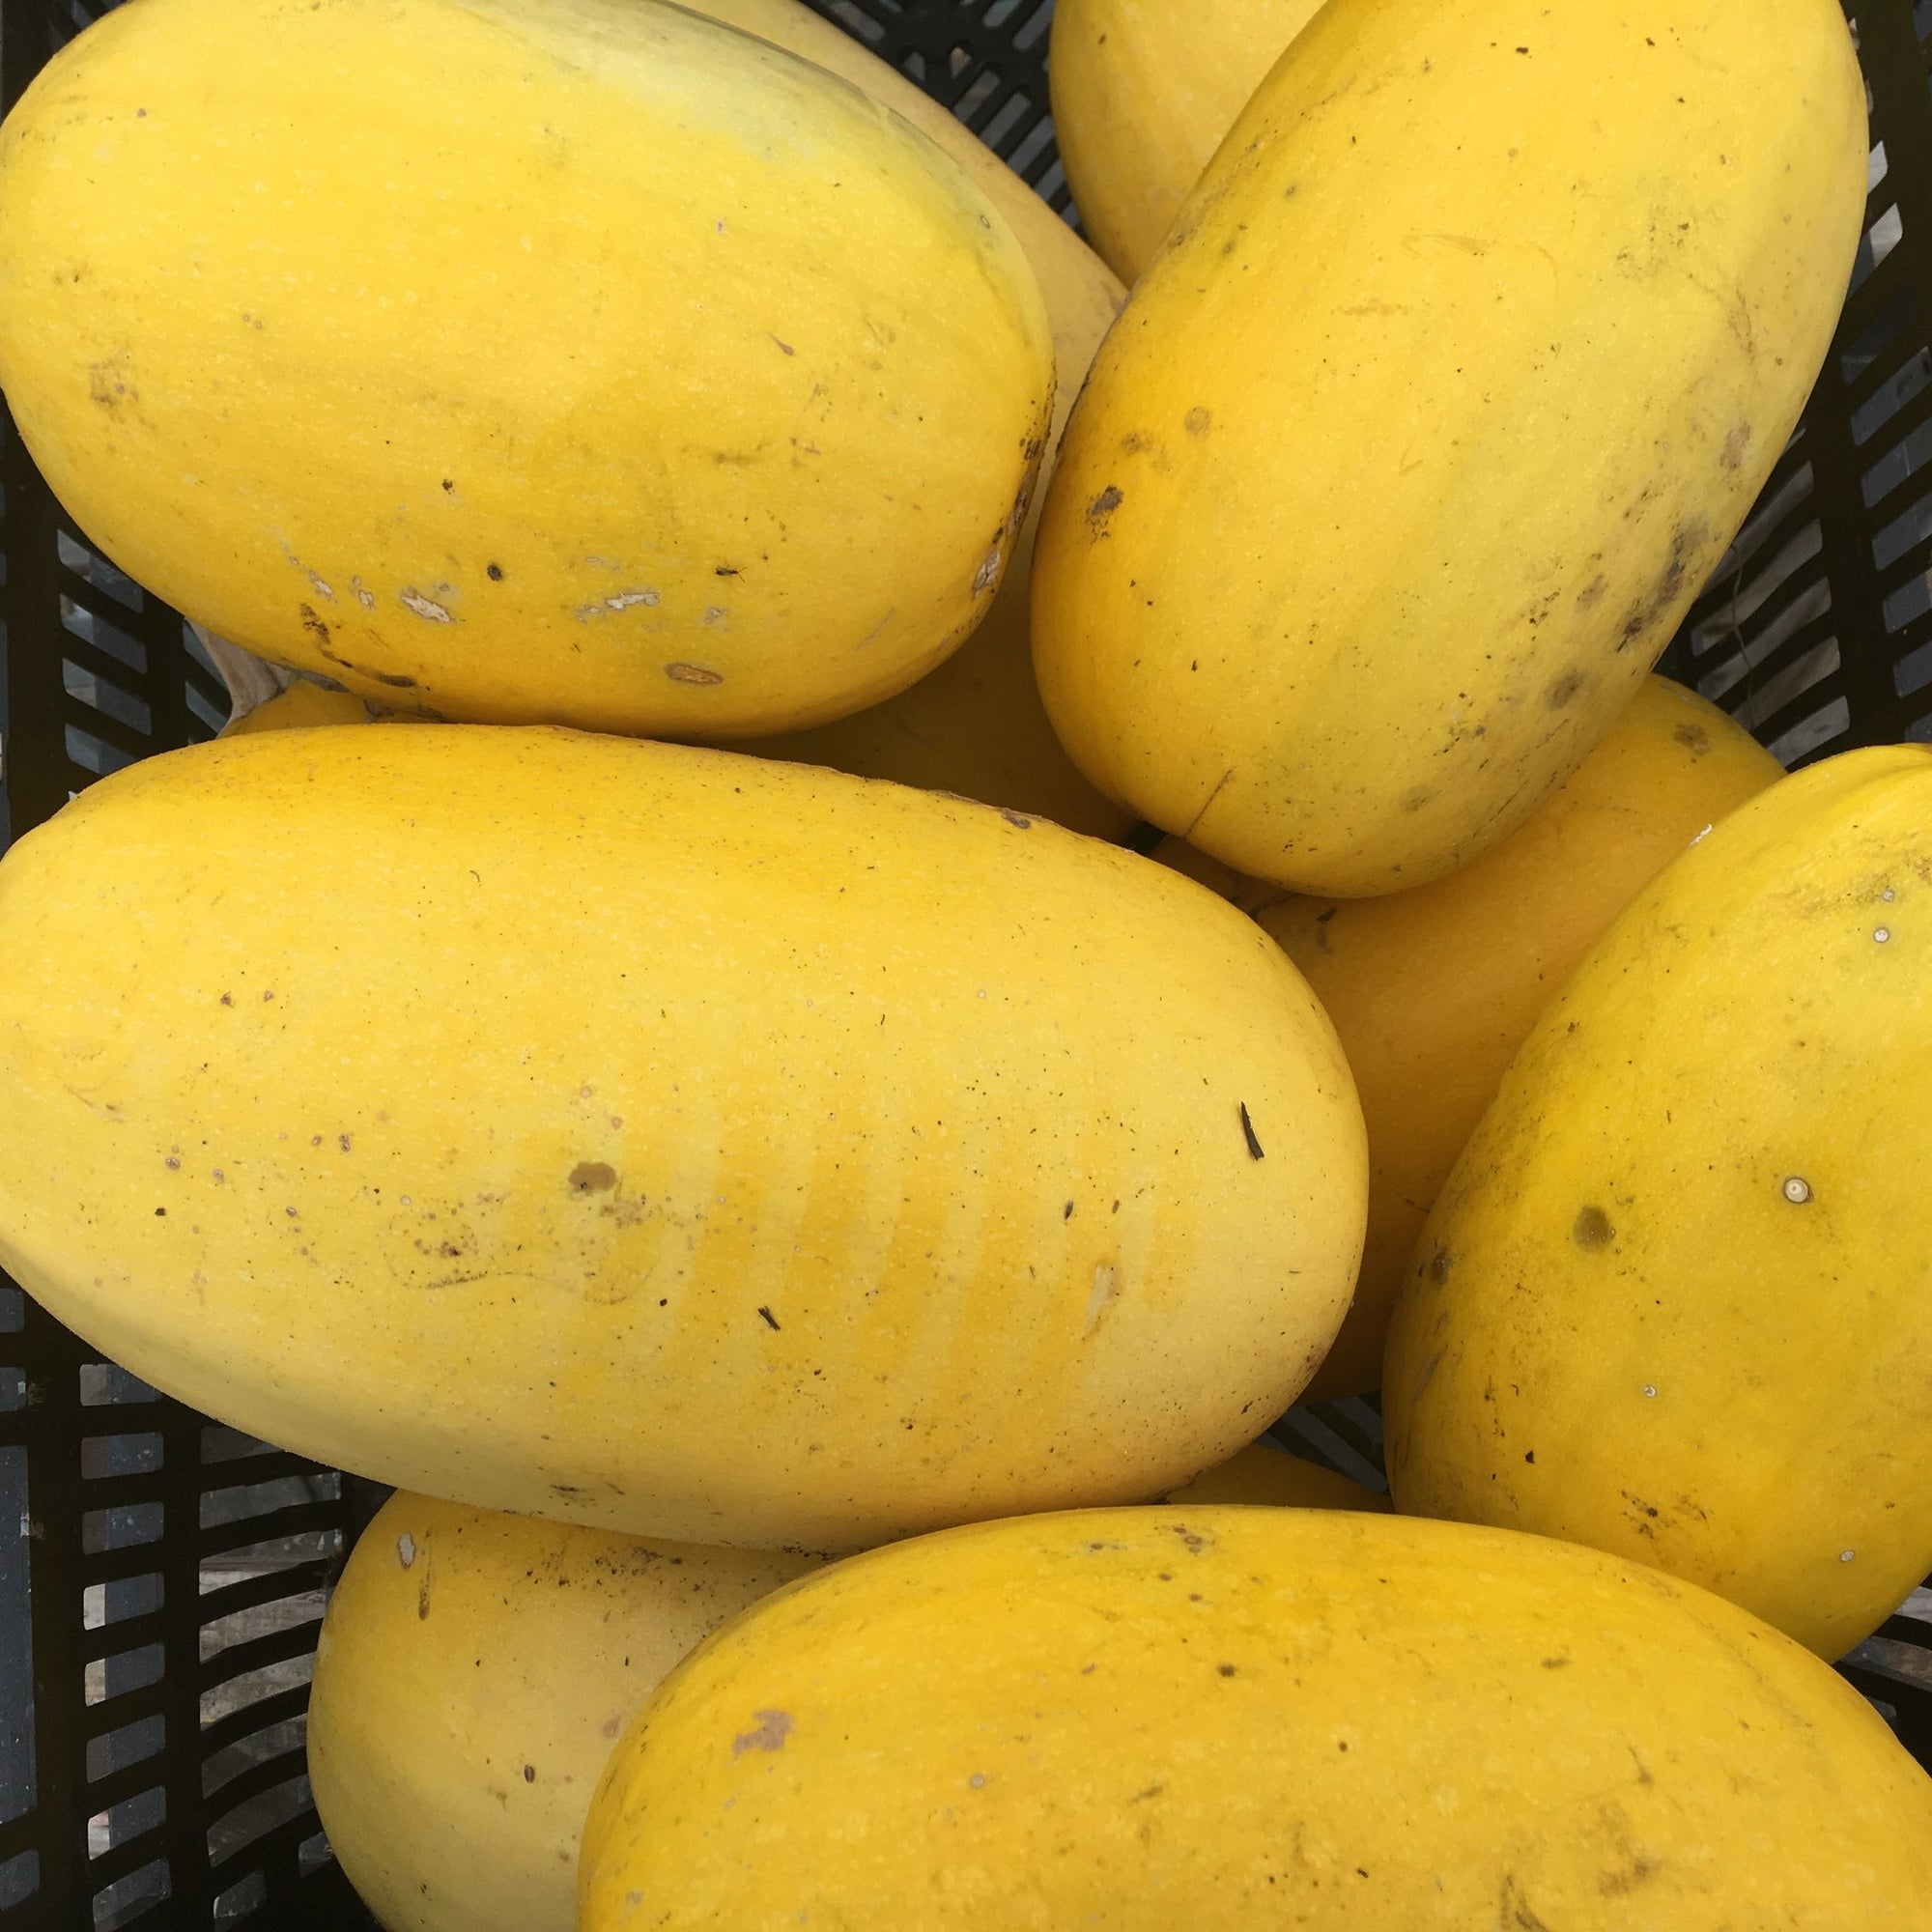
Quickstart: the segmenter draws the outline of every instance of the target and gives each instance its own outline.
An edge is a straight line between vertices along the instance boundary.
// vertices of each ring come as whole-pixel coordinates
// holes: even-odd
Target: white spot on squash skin
[[[399,593],[400,601],[413,613],[426,620],[445,624],[453,621],[451,613],[446,607],[425,596],[414,588],[406,588]]]
[[[1093,1284],[1087,1307],[1083,1337],[1094,1333],[1105,1310],[1115,1295],[1117,1280],[1117,1269],[1113,1264],[1101,1264],[1095,1266]]]
[[[1880,926],[1874,929],[1873,937],[1875,942],[1879,944],[1884,944],[1889,942],[1891,936],[1889,929],[1885,926]]]
[[[402,1568],[406,1570],[412,1567],[416,1554],[412,1535],[406,1530],[399,1538],[397,1544],[398,1558]]]
[[[1784,1198],[1794,1205],[1804,1205],[1812,1200],[1812,1190],[1807,1180],[1801,1177],[1791,1176],[1783,1181],[1781,1189]]]
[[[660,593],[653,587],[640,586],[576,608],[574,614],[579,622],[600,621],[608,612],[618,612],[638,605],[656,607],[661,603]]]
[[[352,578],[352,586],[358,603],[365,609],[375,609],[376,597],[364,586],[359,577]]]

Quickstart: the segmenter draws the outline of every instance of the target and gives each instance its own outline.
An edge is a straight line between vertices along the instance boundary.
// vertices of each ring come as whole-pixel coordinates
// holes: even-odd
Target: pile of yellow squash
[[[1052,105],[1090,247],[938,104],[795,0],[127,0],[48,63],[0,128],[0,386],[36,464],[92,543],[196,625],[240,696],[227,732],[100,781],[0,862],[0,1265],[112,1359],[230,1425],[396,1488],[344,1570],[318,1649],[308,1737],[314,1795],[341,1864],[390,1932],[822,1928],[1605,1932],[1932,1926],[1932,1783],[1830,1662],[1872,1633],[1932,1567],[1932,752],[1866,747],[1789,777],[1720,710],[1650,671],[1784,449],[1829,345],[1862,222],[1867,139],[1858,58],[1835,0],[1540,7],[1478,0],[1059,0]],[[1265,1432],[1293,1403],[1382,1392],[1389,1494],[1285,1454]]]

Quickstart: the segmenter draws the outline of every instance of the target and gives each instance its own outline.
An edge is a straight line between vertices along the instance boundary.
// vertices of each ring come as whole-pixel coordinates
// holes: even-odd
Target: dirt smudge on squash
[[[568,1183],[573,1192],[582,1195],[610,1190],[615,1187],[617,1178],[614,1169],[606,1162],[579,1162],[569,1175]]]
[[[1594,1205],[1585,1205],[1578,1212],[1573,1225],[1572,1239],[1577,1247],[1586,1251],[1596,1251],[1607,1246],[1614,1236],[1615,1231],[1604,1209]]]
[[[138,391],[127,379],[127,356],[117,357],[93,363],[89,366],[89,394],[92,402],[111,413],[128,402],[139,401]]]
[[[1552,1932],[1552,1928],[1530,1906],[1514,1873],[1505,1873],[1499,1904],[1499,1932]]]
[[[1619,651],[1628,650],[1673,603],[1682,586],[1690,559],[1706,541],[1707,527],[1702,518],[1691,517],[1678,526],[1673,533],[1667,557],[1651,588],[1631,607],[1624,619],[1617,647]]]
[[[301,627],[308,633],[317,649],[326,659],[341,668],[355,671],[359,668],[331,649],[331,635],[328,625],[307,602],[301,602],[298,608]]]
[[[1109,534],[1107,527],[1108,521],[1123,500],[1122,493],[1118,486],[1109,484],[1089,504],[1085,513],[1091,540],[1097,541]]]

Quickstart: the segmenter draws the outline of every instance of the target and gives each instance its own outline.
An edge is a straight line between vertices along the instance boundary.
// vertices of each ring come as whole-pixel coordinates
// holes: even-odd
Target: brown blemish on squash
[[[1546,693],[1547,706],[1553,711],[1566,707],[1584,687],[1586,680],[1582,671],[1572,668],[1554,680]]]
[[[794,1720],[790,1714],[781,1710],[755,1710],[753,1715],[757,1721],[756,1729],[734,1736],[730,1751],[734,1759],[753,1749],[767,1752],[776,1752],[781,1749],[794,1725]]]
[[[1614,1236],[1615,1230],[1603,1209],[1595,1205],[1585,1205],[1578,1212],[1573,1225],[1572,1237],[1577,1246],[1587,1251],[1600,1250],[1607,1245]]]
[[[312,606],[304,602],[298,605],[298,616],[302,627],[310,636],[320,653],[332,663],[354,671],[356,668],[350,661],[341,657],[330,648],[330,631],[326,621],[322,619]]]
[[[1734,470],[1741,467],[1752,436],[1751,425],[1747,422],[1739,422],[1727,435],[1720,453],[1720,461],[1724,469]]]
[[[1605,1897],[1620,1896],[1635,1889],[1654,1876],[1658,1869],[1657,1863],[1640,1856],[1633,1856],[1631,1865],[1623,1871],[1605,1874],[1599,1880],[1599,1891]]]
[[[1085,512],[1090,530],[1090,536],[1095,541],[1107,534],[1106,526],[1108,520],[1123,499],[1122,491],[1116,486],[1109,484],[1092,501]]]
[[[723,674],[707,668],[685,662],[677,662],[665,665],[666,675],[673,681],[697,686],[714,686],[724,683]]]
[[[95,404],[111,412],[126,401],[138,401],[138,391],[125,380],[125,359],[110,359],[90,364],[89,373],[89,397]]]
[[[1595,607],[1603,598],[1607,590],[1607,580],[1600,573],[1577,595],[1577,610],[1585,611]]]
[[[1432,786],[1418,784],[1403,794],[1399,802],[1401,810],[1406,813],[1414,813],[1424,810],[1437,795]]]
[[[1551,1932],[1549,1925],[1529,1906],[1514,1874],[1504,1876],[1498,1923],[1501,1932]]]
[[[1711,743],[1707,730],[1701,724],[1688,724],[1677,727],[1672,734],[1675,742],[1687,748],[1694,757],[1700,758],[1710,751]]]
[[[1183,419],[1183,425],[1189,436],[1204,437],[1209,433],[1212,425],[1212,414],[1206,407],[1196,406],[1188,411]]]
[[[569,1185],[573,1191],[582,1194],[608,1191],[615,1186],[617,1177],[612,1167],[603,1162],[580,1162],[569,1175]]]
[[[1690,518],[1674,531],[1667,559],[1650,590],[1633,606],[1625,617],[1617,647],[1619,651],[1629,649],[1673,603],[1683,583],[1690,559],[1705,541],[1707,527],[1700,518]]]

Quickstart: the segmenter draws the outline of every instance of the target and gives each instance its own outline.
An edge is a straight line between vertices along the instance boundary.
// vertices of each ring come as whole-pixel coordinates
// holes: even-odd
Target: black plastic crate
[[[246,1922],[283,1932],[361,1932],[374,1925],[327,1854],[302,1775],[308,1669],[327,1590],[382,1491],[217,1426],[103,1361],[0,1275],[0,1921],[22,1932],[168,1932]],[[1932,0],[1883,0],[1856,21],[1871,98],[1874,145],[1868,225],[1845,316],[1802,427],[1661,668],[1726,705],[1792,766],[1861,743],[1932,738]],[[212,736],[227,716],[225,688],[180,617],[117,571],[57,507],[0,408],[0,848],[97,778],[144,754]],[[1044,67],[1052,0],[809,0],[956,113],[1070,219],[1073,215],[1052,138]],[[1932,1592],[1922,1592],[1841,1666],[1932,1768]],[[11,106],[41,64],[94,16],[74,0],[0,0],[0,112]],[[1295,1411],[1275,1428],[1283,1444],[1380,1486],[1380,1422],[1373,1401]]]

